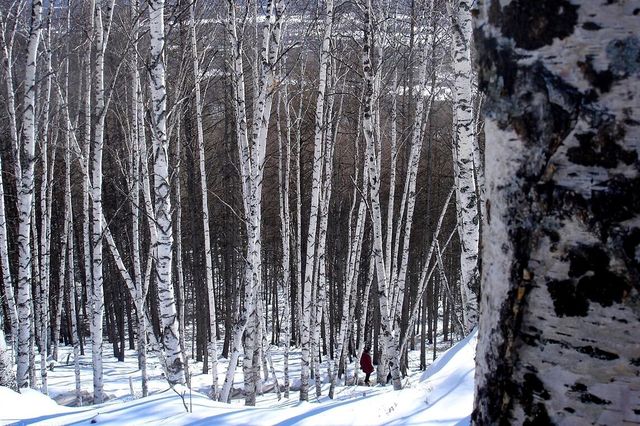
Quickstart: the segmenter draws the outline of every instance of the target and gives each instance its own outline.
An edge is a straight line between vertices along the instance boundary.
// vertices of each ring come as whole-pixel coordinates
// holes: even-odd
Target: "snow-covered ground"
[[[127,362],[119,362],[114,358],[104,359],[105,390],[110,399],[107,403],[95,406],[69,407],[58,405],[55,401],[35,390],[25,390],[21,395],[0,386],[0,424],[92,424],[119,425],[144,423],[178,425],[192,424],[283,425],[357,425],[398,424],[443,425],[468,424],[472,408],[474,363],[476,337],[475,333],[439,356],[426,372],[414,371],[403,381],[404,389],[395,393],[390,386],[337,386],[335,400],[324,396],[309,402],[298,402],[298,392],[291,392],[290,398],[278,400],[274,392],[258,396],[257,407],[243,407],[243,399],[234,399],[231,404],[216,403],[205,396],[211,376],[200,374],[201,365],[193,365],[192,370],[199,373],[192,376],[193,392],[185,388],[171,390],[162,377],[162,371],[157,362],[151,358],[150,373],[150,397],[139,398],[139,373],[134,352],[127,353]],[[72,363],[66,366],[64,362],[49,373],[49,395],[61,403],[73,401],[74,380]],[[83,391],[91,391],[91,368],[89,355],[82,358]],[[293,352],[291,362],[291,377],[298,377],[299,353]],[[276,372],[281,378],[282,366],[282,354],[276,351],[273,355]],[[241,369],[237,369],[236,387],[240,386],[242,379]],[[227,364],[223,361],[219,364],[221,381]],[[328,384],[323,386],[323,396],[328,394]],[[130,395],[132,385],[135,396]]]

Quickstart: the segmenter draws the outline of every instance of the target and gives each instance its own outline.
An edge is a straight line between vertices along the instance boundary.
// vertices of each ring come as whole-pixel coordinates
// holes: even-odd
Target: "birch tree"
[[[276,121],[279,152],[279,202],[281,225],[282,255],[282,286],[284,307],[283,312],[284,328],[283,381],[285,398],[289,398],[289,352],[291,337],[291,324],[288,319],[291,314],[290,303],[291,273],[290,257],[291,235],[291,220],[289,199],[290,179],[291,135],[291,128],[287,82],[283,86],[282,94],[278,94]],[[284,104],[285,114],[286,141],[283,145],[280,120],[281,104]]]
[[[579,424],[589,423],[618,424],[640,422],[637,406],[640,399],[638,353],[640,333],[638,326],[638,242],[640,214],[638,207],[640,135],[640,70],[637,22],[630,3],[618,2],[605,5],[588,1],[531,2],[518,0],[507,4],[491,0],[482,3],[475,23],[480,86],[485,95],[487,214],[483,224],[482,287],[477,354],[475,409],[471,420],[476,424],[510,423]]]
[[[136,309],[136,318],[138,334],[138,362],[141,374],[142,397],[148,395],[146,320],[146,298],[148,290],[146,283],[146,277],[143,277],[140,241],[141,234],[140,227],[140,217],[141,205],[140,200],[141,156],[143,151],[146,157],[146,140],[144,128],[144,109],[141,80],[137,54],[132,55],[130,66],[131,70],[131,133],[129,139],[131,156],[130,161],[130,185],[131,193],[130,198],[132,229],[132,245],[131,249],[133,266],[132,286],[130,290]],[[135,40],[134,49],[137,53],[139,46],[138,40],[140,29],[140,17],[139,2],[135,0],[131,2],[131,15],[133,22],[132,38]],[[149,248],[152,253],[153,248]]]
[[[475,131],[473,118],[471,80],[472,73],[470,56],[472,39],[471,16],[471,2],[467,0],[454,0],[451,15],[453,30],[454,100],[454,138],[453,151],[458,219],[458,224],[461,247],[460,263],[462,283],[461,287],[465,327],[468,332],[477,324],[477,302],[479,282],[478,262],[479,242],[479,217],[473,159]]]
[[[40,193],[40,232],[39,236],[40,252],[39,278],[36,287],[38,292],[36,309],[39,310],[39,321],[35,321],[39,327],[38,336],[38,342],[40,357],[41,390],[44,394],[48,394],[48,385],[46,363],[48,349],[49,309],[49,279],[51,224],[51,190],[53,186],[49,173],[49,133],[51,117],[51,98],[53,74],[52,69],[51,24],[52,8],[48,8],[44,32],[43,41],[45,52],[45,72],[47,76],[44,80],[44,90],[42,113],[42,124],[40,128],[39,142],[41,170]],[[52,170],[55,163],[55,149],[52,161]]]
[[[379,196],[380,188],[380,169],[379,162],[375,153],[376,147],[374,123],[375,108],[374,103],[377,96],[375,88],[380,87],[376,81],[379,77],[379,73],[374,69],[372,44],[375,36],[371,0],[366,2],[364,29],[362,63],[364,77],[365,93],[362,125],[366,144],[366,153],[370,191],[371,213],[374,239],[373,257],[375,261],[375,266],[378,289],[378,297],[380,306],[381,324],[384,344],[392,377],[394,389],[398,390],[402,388],[400,376],[398,348],[398,337],[394,332],[390,309],[390,289],[384,266],[381,209]]]
[[[168,147],[166,117],[167,113],[167,90],[165,84],[164,52],[165,44],[164,9],[164,0],[151,0],[149,4],[150,48],[151,59],[149,76],[150,80],[151,103],[152,117],[151,136],[154,160],[153,167],[154,174],[155,214],[157,234],[155,267],[161,319],[163,349],[166,360],[167,380],[172,385],[185,383],[183,356],[180,346],[177,315],[172,282],[172,247],[173,241],[168,156]]]
[[[32,254],[30,237],[34,189],[34,180],[36,121],[35,113],[36,103],[36,81],[37,55],[42,29],[42,0],[32,0],[31,5],[31,17],[26,56],[26,68],[24,82],[24,97],[22,113],[22,135],[21,139],[22,151],[19,160],[22,164],[17,202],[19,222],[18,227],[18,246],[19,254],[17,308],[19,324],[18,339],[18,355],[16,380],[19,388],[26,387],[28,383],[30,343],[33,331],[31,326],[33,313],[32,308],[31,288],[32,282]]]
[[[114,0],[96,0],[94,11],[94,30],[95,56],[93,80],[94,84],[95,98],[94,110],[96,118],[93,128],[93,139],[91,145],[93,155],[91,171],[91,213],[92,223],[91,228],[92,258],[91,315],[91,329],[94,402],[99,403],[104,401],[102,361],[103,339],[104,294],[103,283],[103,227],[102,194],[103,178],[102,165],[106,108],[104,81],[104,58],[109,38],[113,12]]]
[[[221,401],[228,402],[234,375],[246,330],[246,338],[244,344],[243,370],[245,377],[245,405],[255,405],[255,386],[258,378],[253,359],[257,346],[257,334],[256,296],[262,280],[261,267],[261,208],[262,186],[268,129],[275,86],[275,76],[277,61],[279,57],[281,36],[281,22],[284,6],[280,1],[268,3],[262,39],[262,47],[260,55],[260,66],[255,105],[254,118],[251,135],[248,135],[245,90],[245,79],[243,65],[243,42],[238,33],[234,0],[228,3],[227,33],[232,52],[231,58],[235,124],[239,155],[247,241],[245,268],[245,283],[243,307],[233,328],[232,352],[220,397]]]
[[[306,247],[306,259],[302,292],[301,345],[302,347],[300,401],[308,401],[309,372],[311,347],[311,325],[312,289],[316,259],[316,250],[317,228],[319,212],[323,163],[323,136],[326,123],[325,110],[327,83],[327,77],[329,70],[330,53],[333,24],[333,0],[326,0],[325,7],[324,32],[320,56],[318,91],[316,102],[316,106],[314,126],[314,148],[309,229]]]

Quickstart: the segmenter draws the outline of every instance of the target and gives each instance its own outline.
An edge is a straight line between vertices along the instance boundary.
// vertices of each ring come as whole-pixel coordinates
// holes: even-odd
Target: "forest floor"
[[[211,374],[201,374],[202,366],[197,364],[192,365],[193,393],[186,388],[170,389],[162,375],[162,370],[156,358],[149,358],[149,397],[140,398],[140,384],[135,351],[128,351],[124,362],[118,362],[116,358],[104,358],[104,379],[105,391],[109,399],[106,403],[94,406],[70,407],[58,404],[68,404],[73,401],[75,388],[73,362],[66,364],[68,349],[62,349],[61,363],[48,373],[49,397],[34,390],[25,390],[21,395],[0,386],[0,424],[92,424],[119,425],[144,423],[178,425],[194,424],[281,425],[373,425],[378,424],[467,425],[472,410],[473,392],[474,360],[476,337],[475,333],[443,352],[449,345],[444,343],[436,361],[425,371],[418,370],[417,352],[411,353],[409,374],[403,381],[403,390],[394,393],[392,386],[344,386],[344,381],[337,386],[334,400],[327,398],[329,384],[322,385],[322,396],[316,399],[314,385],[310,390],[310,402],[300,402],[298,392],[292,391],[289,398],[278,400],[275,392],[269,392],[257,397],[257,407],[245,407],[243,398],[234,398],[231,404],[216,403],[206,396]],[[81,358],[82,389],[87,399],[92,386],[90,350]],[[272,354],[277,377],[282,378],[283,362],[282,351],[275,349]],[[293,350],[290,359],[290,376],[299,377],[299,351]],[[220,385],[226,371],[226,360],[221,360],[219,367]],[[238,367],[235,379],[237,388],[242,382],[242,370]],[[295,379],[291,387],[296,389],[300,386]],[[269,388],[271,382],[267,381],[264,388]],[[109,347],[105,346],[105,353],[109,353]],[[349,376],[353,372],[351,363]]]

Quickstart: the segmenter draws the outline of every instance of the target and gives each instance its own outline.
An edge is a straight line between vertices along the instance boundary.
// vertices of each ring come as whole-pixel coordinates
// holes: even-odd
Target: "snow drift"
[[[474,358],[477,334],[474,333],[447,351],[424,373],[415,373],[404,380],[404,389],[395,393],[390,386],[364,387],[360,386],[338,387],[334,401],[324,397],[312,402],[298,402],[295,392],[289,400],[259,399],[257,408],[214,402],[201,393],[194,392],[190,394],[188,388],[167,389],[145,398],[124,401],[120,398],[98,406],[74,408],[57,405],[54,401],[34,390],[26,390],[19,394],[9,389],[0,387],[0,424],[94,424],[113,425],[149,423],[155,424],[186,425],[224,424],[237,425],[363,425],[386,424],[419,425],[447,425],[468,424],[473,402]],[[326,395],[328,386],[322,389]],[[186,412],[190,406],[192,412]]]

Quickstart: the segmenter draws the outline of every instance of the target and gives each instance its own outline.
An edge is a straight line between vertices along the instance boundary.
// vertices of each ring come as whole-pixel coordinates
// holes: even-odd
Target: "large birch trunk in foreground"
[[[476,424],[631,424],[640,422],[639,302],[640,278],[640,162],[640,73],[638,25],[633,2],[551,1],[513,1],[507,4],[492,0],[482,5],[476,25],[480,85],[486,96],[486,150],[487,215],[484,225],[482,283],[476,377],[476,399],[473,420]]]
[[[456,8],[452,11],[453,39],[454,78],[454,136],[453,151],[454,175],[456,186],[458,221],[458,230],[461,245],[460,264],[462,282],[461,287],[464,320],[466,331],[471,330],[477,323],[477,301],[479,284],[478,265],[479,241],[479,220],[473,159],[475,131],[472,111],[471,68],[471,4],[470,0],[457,0],[454,4]]]
[[[156,251],[156,279],[158,290],[164,353],[166,359],[167,379],[170,385],[185,384],[183,356],[179,342],[178,321],[172,281],[172,247],[173,243],[170,190],[166,115],[167,91],[165,86],[164,49],[165,45],[164,22],[164,0],[152,0],[149,5],[150,45],[151,60],[150,71],[150,86],[152,109],[152,129],[154,185],[155,199],[155,214],[157,234]]]

